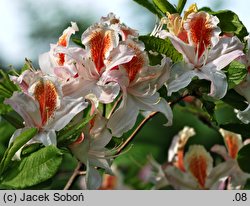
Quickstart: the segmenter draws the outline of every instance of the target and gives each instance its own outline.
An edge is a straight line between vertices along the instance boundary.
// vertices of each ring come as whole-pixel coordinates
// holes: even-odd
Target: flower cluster
[[[71,35],[78,31],[78,26],[74,23],[64,31],[56,44],[52,44],[49,52],[40,55],[39,60],[40,70],[35,71],[27,70],[18,77],[12,75],[11,79],[21,88],[21,92],[15,92],[11,98],[7,99],[5,103],[11,105],[23,118],[25,127],[16,131],[13,135],[10,142],[14,141],[17,136],[27,128],[33,127],[38,128],[39,133],[26,144],[40,142],[45,146],[57,143],[56,133],[65,127],[71,121],[82,121],[83,113],[89,104],[91,108],[91,113],[94,117],[78,139],[69,146],[73,153],[87,168],[87,188],[97,188],[101,185],[100,174],[94,169],[98,167],[103,168],[111,174],[109,159],[112,157],[111,152],[104,148],[110,141],[112,136],[120,137],[134,126],[138,115],[141,110],[162,112],[168,120],[169,125],[172,121],[172,112],[168,103],[157,92],[167,80],[169,75],[170,59],[162,56],[161,65],[150,66],[148,56],[143,43],[139,41],[137,32],[123,24],[111,12],[107,17],[103,17],[100,21],[87,29],[82,35],[81,39],[83,47],[73,47],[69,45]],[[119,104],[109,115],[102,117],[98,109],[99,103],[104,106],[115,102]],[[20,159],[20,149],[15,158]]]

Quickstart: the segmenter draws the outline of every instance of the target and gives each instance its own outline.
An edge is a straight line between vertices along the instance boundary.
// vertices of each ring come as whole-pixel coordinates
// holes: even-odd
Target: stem
[[[147,122],[157,114],[160,112],[152,112],[152,113],[147,116],[147,117],[143,119],[136,129],[134,131],[126,140],[118,149],[116,153],[116,155],[121,153],[124,148],[127,147],[127,146],[134,138]],[[182,100],[186,97],[190,95],[188,94],[189,93],[185,94],[176,100],[171,102],[170,105],[172,107],[176,104]]]
[[[80,162],[79,161],[73,173],[67,183],[64,188],[64,190],[68,190],[72,185],[76,177],[80,175],[81,171],[80,170],[82,163]]]
[[[116,153],[116,154],[120,154],[123,149],[131,142],[136,135],[143,127],[147,121],[148,121],[158,113],[159,112],[152,112],[152,113],[142,120],[142,121],[134,131],[126,140],[118,149]]]
[[[121,95],[114,104],[108,116],[107,115],[107,119],[109,119],[111,115],[112,115],[116,108],[118,104],[122,98],[122,95]]]

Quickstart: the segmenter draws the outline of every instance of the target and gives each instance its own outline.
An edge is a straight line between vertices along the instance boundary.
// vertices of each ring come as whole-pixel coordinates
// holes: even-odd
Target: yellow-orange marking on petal
[[[227,143],[228,152],[231,158],[232,157],[234,159],[235,159],[239,150],[239,143],[237,137],[235,137],[229,134],[226,134],[224,138],[225,140],[226,145]]]
[[[57,101],[58,95],[55,85],[49,80],[40,80],[36,85],[34,91],[34,96],[37,101],[38,101],[39,105],[42,123],[43,126],[51,116],[52,117],[56,109],[57,105]]]
[[[211,45],[211,41],[212,33],[213,29],[211,23],[208,18],[208,14],[204,13],[197,13],[197,15],[193,15],[192,19],[191,17],[190,20],[189,25],[191,38],[193,43],[196,45],[196,49],[198,53],[198,58],[200,58],[204,52],[206,48],[210,46]]]
[[[177,157],[178,157],[176,165],[180,170],[185,171],[183,157],[184,157],[184,153],[183,149],[179,149],[177,153]]]
[[[128,62],[124,64],[123,65],[123,66],[126,70],[127,71],[130,82],[132,82],[135,78],[138,72],[141,70],[145,63],[145,58],[144,60],[143,54],[136,46],[129,44],[128,46],[133,49],[134,49],[135,53],[135,56]]]
[[[112,42],[112,35],[111,31],[95,31],[91,36],[90,45],[92,58],[95,64],[97,70],[100,74],[102,68],[104,67],[104,61],[106,53],[111,50]]]
[[[205,185],[207,176],[207,162],[205,157],[197,154],[198,155],[193,156],[193,157],[190,161],[189,165],[189,169],[190,171],[197,180],[202,189],[203,187],[204,189]]]
[[[101,190],[110,190],[114,189],[117,183],[117,178],[116,176],[112,176],[107,174],[105,174],[103,178],[103,182],[100,188],[98,189]]]
[[[67,34],[63,34],[59,39],[57,44],[60,46],[67,47],[68,44],[67,39]],[[65,62],[65,54],[63,53],[59,53],[57,54],[58,58],[57,62],[59,66],[63,66]]]

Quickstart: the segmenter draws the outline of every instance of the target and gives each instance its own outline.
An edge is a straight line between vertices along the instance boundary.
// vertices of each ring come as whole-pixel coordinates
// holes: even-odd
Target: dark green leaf
[[[3,179],[1,183],[3,186],[16,189],[22,189],[36,185],[49,179],[55,175],[60,166],[62,162],[63,156],[59,149],[52,145],[43,148],[22,159],[20,162],[15,162],[12,168],[3,175]]]
[[[244,186],[243,190],[250,190],[250,179],[247,179],[247,181],[245,185]]]
[[[230,89],[232,90],[228,90],[227,93],[221,100],[226,103],[237,109],[242,111],[243,110],[247,108],[248,104],[246,103],[246,99],[242,96],[237,93],[234,89]]]
[[[250,144],[246,144],[248,145],[243,146],[238,153],[237,158],[238,163],[240,168],[241,168],[241,170],[247,173],[250,173],[250,166],[249,162],[250,152]]]
[[[249,138],[250,136],[250,124],[236,123],[231,123],[227,124],[221,124],[220,127],[227,130],[231,131],[235,133],[241,134],[244,138]]]
[[[181,14],[183,10],[183,8],[184,8],[187,1],[188,0],[180,0],[178,1],[177,10],[179,14]]]
[[[162,12],[163,13],[166,15],[167,12],[172,13],[170,14],[174,13],[178,13],[175,7],[170,3],[169,2],[168,0],[153,0],[153,2]]]
[[[2,70],[0,70],[0,96],[7,98],[11,97],[13,92],[18,90],[18,88],[10,79],[7,73]]]
[[[234,113],[234,108],[229,105],[224,103],[220,101],[216,103],[215,112],[215,116],[216,120],[219,125],[232,124],[238,124],[242,123],[240,121],[236,116],[235,111]]]
[[[28,145],[23,148],[21,154],[22,156],[26,156],[36,151],[42,147],[42,144],[40,143],[35,143]]]
[[[80,38],[72,37],[71,40],[77,45],[83,48],[85,48],[85,47],[82,43],[81,39]]]
[[[2,113],[2,117],[16,128],[19,129],[17,128],[22,128],[24,127],[23,123],[23,119],[22,118],[18,113],[14,111],[10,111],[10,112],[3,114]],[[7,104],[6,106],[8,106]]]
[[[38,130],[39,129],[34,128],[30,128],[26,130],[17,137],[16,138],[14,142],[12,142],[12,143],[6,151],[3,158],[2,158],[0,166],[0,174],[1,174],[6,170],[10,163],[12,158],[19,149],[32,138],[37,134]]]
[[[217,16],[220,21],[220,22],[218,25],[224,33],[233,33],[241,40],[243,40],[246,35],[247,37],[248,33],[246,28],[240,20],[237,14],[229,10],[220,10],[222,11],[212,12],[211,13],[211,14]]]
[[[132,0],[135,2],[144,7],[154,14],[155,14],[160,18],[162,17],[162,13],[161,15],[160,11],[158,11],[152,2],[148,0]]]
[[[247,70],[245,65],[237,61],[234,61],[230,63],[231,64],[227,67],[226,74],[227,76],[229,89],[231,89],[235,87],[235,86],[239,84],[244,80],[247,75]]]
[[[176,50],[173,46],[169,39],[165,39],[165,40],[152,36],[140,36],[139,39],[144,42],[146,50],[148,51],[151,50],[155,52],[157,52],[166,55],[166,56],[171,58],[173,62],[177,62],[182,60],[182,55],[178,52]]]
[[[57,141],[59,146],[65,146],[75,141],[79,136],[82,132],[87,123],[94,117],[94,115],[92,116],[88,116],[81,122],[79,124],[66,126],[64,129],[57,133]]]

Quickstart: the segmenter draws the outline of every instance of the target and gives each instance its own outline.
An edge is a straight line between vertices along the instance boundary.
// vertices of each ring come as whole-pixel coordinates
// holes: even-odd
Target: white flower
[[[168,120],[168,125],[172,125],[172,112],[170,107],[164,99],[160,97],[157,91],[161,88],[168,78],[169,74],[170,60],[164,57],[162,60],[161,65],[151,66],[149,64],[148,56],[144,48],[144,44],[136,39],[128,39],[126,42],[131,49],[134,50],[135,56],[128,62],[120,65],[117,70],[113,70],[104,76],[103,81],[117,81],[122,89],[122,101],[119,107],[112,115],[108,123],[108,128],[110,128],[114,136],[120,137],[123,133],[127,131],[133,127],[135,123],[140,110],[149,111],[158,111],[164,114]]]
[[[63,96],[61,88],[62,86],[55,78],[46,75],[44,76],[41,72],[37,72],[25,71],[21,76],[16,79],[13,76],[12,79],[20,85],[23,90],[22,92],[14,92],[11,98],[5,100],[5,103],[11,105],[14,110],[24,119],[25,128],[18,130],[12,135],[11,141],[13,141],[18,135],[22,131],[27,128],[34,127],[39,129],[38,134],[33,138],[31,142],[41,142],[46,146],[52,144],[56,145],[56,135],[55,131],[59,131],[65,127],[77,114],[87,107],[87,103],[85,102],[83,98],[78,98],[74,99],[70,97]]]
[[[164,39],[169,38],[176,50],[182,54],[185,62],[177,63],[172,67],[170,78],[167,83],[168,93],[170,95],[189,85],[193,78],[196,77],[210,81],[211,85],[210,95],[216,98],[222,98],[226,93],[228,87],[226,76],[222,70],[224,68],[231,62],[237,58],[243,55],[243,45],[237,37],[223,37],[219,36],[221,30],[217,25],[219,22],[218,18],[203,11],[198,12],[192,8],[191,10],[186,12],[184,17],[181,21],[175,14],[169,16],[169,21],[167,25],[170,27],[170,33],[164,30],[155,34]]]
[[[69,147],[78,160],[85,164],[86,168],[87,168],[86,173],[87,171],[86,178],[86,183],[87,189],[97,189],[101,186],[102,182],[102,177],[96,167],[105,169],[106,173],[112,174],[112,171],[110,167],[112,157],[112,151],[110,151],[105,147],[111,140],[112,136],[106,127],[106,119],[99,114],[98,113],[90,123],[89,127],[87,127],[83,133],[76,142],[72,143]]]
[[[238,152],[245,144],[249,143],[249,139],[247,140],[246,140],[243,144],[241,135],[222,129],[220,129],[220,132],[224,140],[226,147],[219,145],[214,145],[210,150],[220,155],[224,158],[226,162],[231,161],[229,162],[233,162],[233,164],[229,174],[231,177],[229,184],[230,182],[230,187],[233,189],[238,189],[242,188],[245,184],[248,178],[250,178],[250,174],[244,173],[240,168],[238,164],[236,159]]]

